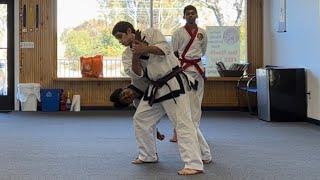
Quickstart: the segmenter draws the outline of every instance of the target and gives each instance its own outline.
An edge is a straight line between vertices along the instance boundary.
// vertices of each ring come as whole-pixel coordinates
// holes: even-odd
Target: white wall
[[[308,99],[308,117],[320,120],[320,98],[319,94],[320,90],[320,13],[320,0],[286,0],[286,4],[287,32],[283,33],[278,33],[277,31],[279,15],[279,0],[264,0],[264,65],[269,64],[290,67],[298,67],[305,68],[307,72],[307,91],[311,91],[311,95]]]

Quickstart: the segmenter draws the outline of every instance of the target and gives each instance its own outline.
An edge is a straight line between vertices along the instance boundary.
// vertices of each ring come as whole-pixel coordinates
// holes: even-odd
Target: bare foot
[[[141,164],[145,163],[141,160],[137,158],[138,159],[132,160],[132,164]]]
[[[210,164],[212,161],[212,159],[208,160],[202,160],[203,164]]]
[[[132,164],[137,164],[150,163],[157,163],[158,161],[158,160],[150,162],[146,162],[141,160],[137,158],[138,159],[132,160]]]
[[[161,141],[165,139],[165,135],[160,133],[161,132],[157,131],[157,139],[161,140]]]
[[[194,169],[185,168],[179,171],[178,172],[179,175],[193,175],[198,174],[204,172],[202,170],[198,170]]]
[[[170,139],[170,142],[177,142],[177,139],[173,137],[173,138]]]
[[[177,135],[175,129],[173,131],[172,139],[171,137],[170,142],[177,142]]]

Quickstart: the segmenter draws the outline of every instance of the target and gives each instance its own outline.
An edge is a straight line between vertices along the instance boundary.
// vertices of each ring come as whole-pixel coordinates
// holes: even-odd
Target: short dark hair
[[[186,13],[186,11],[190,10],[194,10],[196,13],[197,15],[197,10],[195,6],[191,5],[189,5],[185,7],[183,11],[184,16]]]
[[[125,108],[129,106],[129,104],[121,102],[119,98],[120,97],[120,93],[124,90],[121,88],[117,88],[119,89],[114,90],[110,97],[110,101],[113,102],[113,106],[116,108],[121,109]]]
[[[117,32],[123,33],[127,33],[128,28],[130,28],[133,33],[135,33],[135,30],[132,24],[128,22],[124,21],[121,21],[117,23],[113,28],[112,33],[114,37]]]

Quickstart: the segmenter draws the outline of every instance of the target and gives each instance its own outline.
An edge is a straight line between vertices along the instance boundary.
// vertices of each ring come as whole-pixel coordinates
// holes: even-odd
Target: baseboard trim
[[[247,107],[243,107],[239,108],[238,106],[219,107],[215,106],[214,107],[210,106],[203,106],[201,107],[203,111],[232,111],[245,112],[249,112]],[[81,106],[81,111],[95,111],[112,110],[131,110],[129,111],[135,110],[135,107],[131,106],[122,109],[118,109],[112,106]],[[38,106],[37,111],[41,111],[41,106]],[[5,112],[12,112],[10,111],[2,111]],[[1,114],[1,110],[0,112]]]
[[[308,117],[307,120],[307,122],[320,126],[320,120],[315,119],[311,118]]]
[[[101,110],[134,110],[136,109],[132,106],[130,106],[126,108],[122,109],[118,109],[112,106],[81,106],[81,110],[89,110],[91,111],[98,110],[96,111]],[[238,107],[211,107],[203,106],[202,109],[204,111],[241,111],[248,112],[248,108],[241,108],[241,109]]]
[[[200,107],[202,108],[202,111],[247,111],[248,113],[248,109],[247,108],[231,107],[219,107],[205,106]]]
[[[96,111],[107,110],[134,110],[136,109],[132,106],[127,107],[125,108],[119,109],[112,106],[81,106],[81,111],[84,110],[84,111],[88,110],[93,111],[98,110]]]

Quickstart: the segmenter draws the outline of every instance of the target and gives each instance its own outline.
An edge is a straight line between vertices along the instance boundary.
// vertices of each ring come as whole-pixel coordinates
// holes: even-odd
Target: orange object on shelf
[[[93,57],[80,57],[81,67],[81,74],[83,78],[92,77],[97,77],[95,78],[103,77],[103,56],[101,55],[97,55]]]

